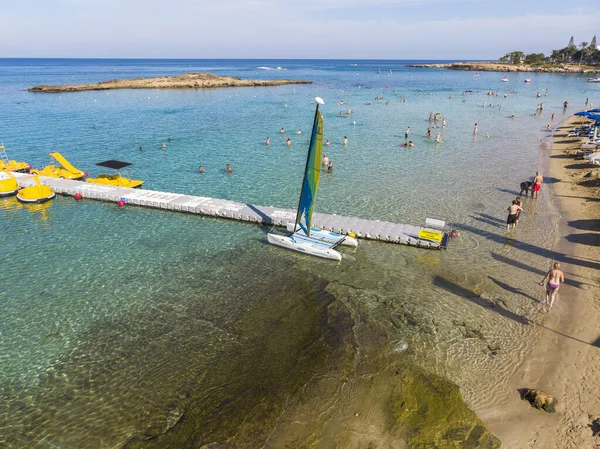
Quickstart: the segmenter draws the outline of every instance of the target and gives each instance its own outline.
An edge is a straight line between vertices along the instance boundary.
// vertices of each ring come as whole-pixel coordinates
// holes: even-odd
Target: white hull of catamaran
[[[289,249],[297,251],[302,253],[335,260],[341,261],[343,257],[341,253],[331,248],[328,244],[305,237],[293,236],[287,236],[269,233],[267,236],[269,243],[274,244]]]
[[[354,247],[358,247],[358,239],[345,235],[339,234],[332,232],[315,228],[311,228],[311,233],[310,237],[315,239],[320,240],[331,243],[336,243],[343,239],[344,239],[341,243],[341,245]],[[290,232],[294,232],[295,224],[293,223],[287,223],[287,230]],[[302,235],[305,235],[303,231],[299,229],[296,232]]]

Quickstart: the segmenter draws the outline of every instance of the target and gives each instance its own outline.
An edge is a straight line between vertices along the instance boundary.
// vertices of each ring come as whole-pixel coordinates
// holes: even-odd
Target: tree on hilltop
[[[586,42],[581,42],[580,47],[581,48],[579,62],[581,65],[584,55],[586,54],[587,46],[588,48],[588,43]]]
[[[523,59],[525,56],[525,54],[523,52],[519,51],[514,51],[509,54],[511,63],[514,64],[520,64]]]
[[[533,53],[525,56],[524,61],[525,64],[532,65],[532,66],[541,65],[545,63],[546,57],[543,53],[539,53],[537,54]]]

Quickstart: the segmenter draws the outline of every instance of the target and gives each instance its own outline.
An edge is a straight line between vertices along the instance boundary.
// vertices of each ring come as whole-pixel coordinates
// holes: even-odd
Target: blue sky
[[[577,42],[590,41],[595,33],[600,39],[600,0],[590,0],[340,0],[173,0],[161,2],[150,0],[1,0],[0,57],[229,58],[450,59],[495,59],[510,51],[545,52],[566,46],[572,34]]]

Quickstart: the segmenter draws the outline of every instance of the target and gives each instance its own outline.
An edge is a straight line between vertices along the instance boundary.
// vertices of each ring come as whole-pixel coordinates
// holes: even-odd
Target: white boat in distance
[[[508,82],[509,80],[507,76],[505,75],[502,79],[501,81],[504,82]]]
[[[358,246],[358,240],[350,236],[312,228],[312,219],[320,177],[322,162],[323,119],[319,111],[319,105],[325,104],[320,97],[315,97],[316,109],[308,152],[305,171],[295,223],[288,224],[288,230],[292,233],[287,235],[268,233],[267,238],[269,243],[300,252],[320,257],[342,261],[342,254],[335,249],[340,245]]]
[[[588,82],[597,83],[595,82],[600,82],[600,77],[597,77],[593,78],[588,78],[587,80]]]

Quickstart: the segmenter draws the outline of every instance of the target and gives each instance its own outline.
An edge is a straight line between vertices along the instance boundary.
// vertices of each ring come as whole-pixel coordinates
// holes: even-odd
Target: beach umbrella
[[[587,111],[587,112],[596,113],[600,113],[600,108],[595,108],[597,109],[592,109]]]
[[[576,116],[588,117],[591,112],[587,111],[581,111],[574,114]]]
[[[600,121],[600,113],[589,113],[586,117],[590,118],[590,119],[598,121],[599,119]]]

